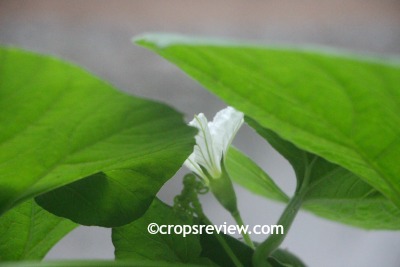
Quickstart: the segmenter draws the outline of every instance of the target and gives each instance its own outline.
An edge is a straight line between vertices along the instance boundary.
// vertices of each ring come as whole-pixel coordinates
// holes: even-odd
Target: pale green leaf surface
[[[0,217],[0,261],[35,260],[41,260],[53,246],[62,238],[77,226],[77,225],[69,220],[55,216],[38,206],[33,200],[29,200],[6,213],[4,216]]]
[[[53,58],[10,48],[0,48],[0,214],[25,200],[42,194],[92,175],[97,175],[101,172],[110,173],[121,170],[126,171],[120,186],[114,177],[107,185],[103,180],[101,188],[93,185],[92,190],[103,190],[96,193],[80,196],[81,201],[88,203],[101,202],[87,214],[80,214],[80,205],[60,199],[51,212],[64,214],[69,213],[72,220],[90,225],[114,226],[125,224],[143,214],[143,208],[135,211],[136,204],[127,210],[119,209],[130,205],[121,205],[121,201],[131,201],[137,191],[149,192],[149,182],[158,185],[151,189],[149,194],[144,195],[145,207],[149,197],[154,197],[160,186],[176,172],[193,148],[195,131],[185,124],[180,113],[162,104],[138,98],[116,91],[113,87],[81,69]],[[106,212],[120,210],[121,220],[114,212],[107,217]],[[103,195],[103,198],[87,199],[90,195],[95,196]],[[142,201],[140,194],[137,194],[137,204]],[[125,186],[125,190],[111,188]],[[45,196],[40,203],[45,206]],[[69,197],[76,197],[73,191]],[[133,176],[127,177],[128,171]],[[82,216],[87,217],[81,222]],[[65,213],[62,209],[70,210]]]
[[[290,199],[287,196],[263,170],[249,158],[237,149],[231,146],[227,155],[225,164],[230,177],[235,182],[251,191],[256,194],[276,200],[286,202]]]
[[[313,153],[348,169],[380,191],[400,207],[400,77],[400,64],[386,64],[380,60],[363,59],[345,54],[312,51],[303,49],[293,49],[250,45],[221,42],[215,43],[211,41],[164,35],[147,35],[137,38],[135,42],[152,50],[169,60],[225,101],[255,120],[262,126],[272,130],[301,149]]]

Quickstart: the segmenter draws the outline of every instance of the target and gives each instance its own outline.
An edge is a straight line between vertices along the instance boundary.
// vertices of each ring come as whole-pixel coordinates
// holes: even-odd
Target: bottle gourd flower
[[[195,138],[196,140],[196,144],[193,152],[185,162],[185,166],[202,178],[206,184],[209,184],[210,180],[219,178],[222,176],[224,160],[230,145],[237,132],[243,123],[243,113],[238,111],[231,107],[227,107],[217,113],[212,121],[208,122],[207,119],[203,113],[199,114],[188,124],[198,129],[199,131]]]
[[[225,166],[226,155],[234,137],[244,121],[244,114],[231,107],[227,107],[217,113],[212,121],[208,122],[206,117],[201,112],[188,124],[198,129],[198,133],[195,137],[196,141],[193,152],[183,164],[201,178],[209,188],[218,201],[226,210],[230,212],[232,216],[239,225],[244,225],[238,209],[236,196],[233,185]],[[254,249],[254,245],[247,233],[242,233],[246,244]]]

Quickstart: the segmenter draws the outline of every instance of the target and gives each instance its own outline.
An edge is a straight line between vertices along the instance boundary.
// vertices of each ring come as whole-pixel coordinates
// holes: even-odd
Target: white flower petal
[[[243,117],[245,117],[243,113],[238,111],[231,107],[227,107],[217,113],[214,117],[213,121],[208,123],[208,126],[215,149],[218,150],[222,158],[222,154],[225,155],[229,147],[237,132],[243,123],[244,121]]]
[[[221,166],[221,162],[238,130],[242,126],[244,114],[231,107],[227,107],[216,114],[212,122],[208,122],[206,117],[201,113],[195,117],[188,125],[195,127],[199,130],[197,135],[195,136],[196,142],[193,153],[189,157],[184,163],[188,168],[208,182],[208,176],[215,178],[220,178],[222,171]]]
[[[209,180],[203,172],[200,166],[196,163],[195,159],[195,155],[193,152],[184,163],[185,166],[193,172],[195,173],[207,181]]]
[[[221,163],[220,165],[221,158],[220,153],[216,153],[213,142],[212,137],[210,133],[208,125],[207,120],[203,113],[198,114],[189,124],[190,125],[197,128],[199,131],[195,138],[196,140],[196,144],[194,148],[194,159],[196,163],[204,167],[211,176],[215,177],[219,177],[221,170]]]

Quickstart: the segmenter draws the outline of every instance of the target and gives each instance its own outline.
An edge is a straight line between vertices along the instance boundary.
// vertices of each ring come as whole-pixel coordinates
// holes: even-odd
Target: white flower
[[[221,176],[222,172],[221,164],[234,137],[243,123],[243,113],[238,111],[231,107],[227,107],[216,114],[212,122],[208,122],[203,113],[198,114],[189,124],[191,126],[196,127],[199,131],[195,138],[196,142],[193,153],[188,158],[185,162],[184,165],[201,177],[208,183],[209,178],[207,174],[213,178],[218,178]]]

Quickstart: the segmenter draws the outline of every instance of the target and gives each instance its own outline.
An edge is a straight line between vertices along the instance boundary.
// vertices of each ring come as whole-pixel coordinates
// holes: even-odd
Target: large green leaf
[[[174,233],[168,234],[150,234],[148,231],[148,225],[155,222],[158,226],[165,225],[193,225],[192,220],[181,216],[170,208],[171,207],[156,199],[154,201],[143,217],[127,225],[112,229],[112,238],[115,249],[115,255],[117,260],[135,259],[136,260],[159,260],[168,262],[183,263],[198,263],[205,260],[200,258],[201,247],[198,235],[188,235],[185,237]],[[163,231],[167,231],[165,228]]]
[[[303,201],[303,208],[325,218],[359,227],[370,229],[383,229],[396,230],[400,229],[400,211],[394,204],[373,188],[348,171],[334,164],[332,164],[318,157],[313,166],[311,174],[311,180],[308,186],[308,189]],[[288,203],[288,199],[274,183],[271,178],[250,159],[237,149],[231,147],[227,155],[226,166],[231,178],[239,184],[253,192],[268,198]],[[273,144],[280,144],[280,146],[276,146],[282,154],[291,151],[290,155],[302,155],[296,153],[297,148],[272,133],[269,134],[275,137]],[[307,157],[312,158],[311,154],[303,152],[303,158],[299,157],[297,162],[294,166],[298,168],[304,168],[307,162]],[[288,150],[282,151],[283,146]],[[299,166],[303,161],[303,167]],[[295,160],[294,156],[291,160]]]
[[[0,217],[0,261],[35,260],[39,260],[43,258],[52,247],[64,236],[78,225],[66,219],[55,216],[41,208],[31,199],[8,212],[4,216]]]
[[[225,42],[214,42],[209,40],[167,35],[146,35],[136,39],[137,43],[154,51],[175,64],[229,104],[240,110],[266,128],[270,129],[303,150],[316,154],[351,171],[376,188],[400,207],[400,77],[400,64],[389,63],[337,53],[240,44]]]
[[[0,214],[29,198],[37,196],[86,177],[95,175],[84,182],[69,186],[54,194],[38,199],[41,205],[56,214],[66,216],[79,223],[90,225],[113,226],[125,224],[142,215],[151,198],[156,194],[162,184],[176,172],[193,148],[195,130],[189,127],[183,122],[181,114],[162,104],[130,96],[117,91],[111,86],[79,68],[47,56],[43,56],[11,48],[0,48]]]

